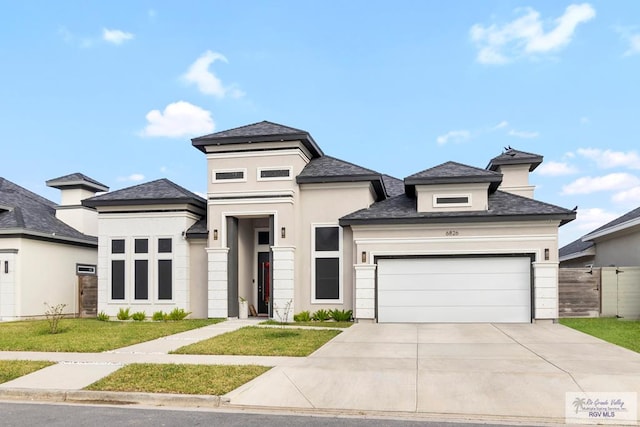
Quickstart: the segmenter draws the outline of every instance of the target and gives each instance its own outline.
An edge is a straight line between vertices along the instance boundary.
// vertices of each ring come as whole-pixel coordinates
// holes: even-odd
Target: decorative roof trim
[[[499,222],[549,220],[560,220],[560,226],[576,218],[569,218],[570,215],[556,214],[528,214],[526,215],[506,215],[468,216],[445,216],[441,217],[423,216],[419,217],[383,218],[340,218],[338,223],[342,226],[359,225],[407,224],[423,224],[428,223],[432,224],[441,223],[468,223]]]
[[[582,241],[587,241],[596,239],[602,237],[640,225],[640,217],[609,227],[588,234],[582,237]]]

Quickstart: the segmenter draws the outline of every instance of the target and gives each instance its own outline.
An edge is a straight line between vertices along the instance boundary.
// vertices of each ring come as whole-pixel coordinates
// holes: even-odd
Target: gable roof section
[[[0,178],[0,235],[24,235],[40,239],[91,246],[97,246],[97,238],[83,234],[55,217],[55,203],[32,192],[4,178]]]
[[[383,174],[382,177],[385,188],[389,197],[394,197],[405,193],[404,181],[386,174]]]
[[[125,206],[167,204],[187,204],[195,206],[201,209],[206,209],[206,200],[192,192],[178,185],[167,179],[164,178],[111,192],[83,200],[82,204],[89,207],[112,206]]]
[[[386,192],[382,175],[372,170],[329,156],[324,156],[313,159],[307,164],[296,178],[297,184],[312,183],[351,182],[366,181],[370,181],[372,184],[378,196],[377,201],[386,198]]]
[[[302,130],[290,127],[267,121],[260,122],[231,129],[195,138],[192,139],[192,145],[201,151],[205,152],[205,147],[212,145],[229,145],[249,143],[273,142],[286,141],[301,141],[306,148],[310,151],[313,157],[318,157],[323,155],[322,151],[307,131]]]
[[[543,156],[514,149],[510,147],[500,155],[493,158],[486,167],[490,170],[496,171],[500,165],[530,164],[529,172],[530,172],[536,169],[543,161]]]
[[[95,192],[104,191],[108,191],[109,187],[81,173],[74,173],[45,181],[47,186],[60,189],[69,188],[83,188]]]
[[[406,177],[404,181],[407,194],[412,197],[415,195],[415,185],[444,184],[469,183],[489,183],[490,192],[495,191],[498,187],[502,180],[502,174],[497,172],[478,168],[451,161],[449,161]]]
[[[572,259],[579,258],[585,256],[591,256],[595,255],[594,243],[589,241],[590,242],[585,242],[580,238],[566,245],[559,249],[559,261],[564,261]]]
[[[406,195],[397,196],[374,204],[370,207],[355,212],[340,218],[340,225],[393,224],[413,224],[432,223],[469,222],[519,221],[532,220],[559,220],[562,225],[576,218],[576,212],[553,205],[502,191],[496,191],[488,196],[489,209],[485,211],[431,212],[417,212],[417,200]]]
[[[591,232],[584,236],[583,236],[582,240],[591,240],[634,227],[640,225],[640,207],[639,207],[615,219]]]

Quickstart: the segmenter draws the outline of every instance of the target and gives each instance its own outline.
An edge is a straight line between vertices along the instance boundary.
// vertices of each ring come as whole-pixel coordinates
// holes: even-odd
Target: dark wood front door
[[[269,263],[269,252],[258,252],[258,284],[257,282],[258,288],[258,314],[268,314],[269,300],[271,292],[271,285]]]

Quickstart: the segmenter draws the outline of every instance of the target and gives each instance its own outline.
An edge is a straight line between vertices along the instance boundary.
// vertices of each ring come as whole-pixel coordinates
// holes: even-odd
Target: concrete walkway
[[[272,409],[337,413],[443,417],[448,419],[507,420],[564,423],[565,393],[581,391],[640,392],[640,354],[622,348],[557,324],[355,324],[307,358],[280,357],[173,355],[167,353],[188,344],[256,323],[262,319],[229,321],[124,348],[102,353],[66,353],[0,352],[0,360],[52,360],[58,364],[0,385],[0,398],[55,398],[61,392],[72,400],[134,401],[160,405],[218,406],[221,402],[228,407]],[[232,364],[257,364],[275,368],[212,403],[201,396],[156,395],[88,392],[80,390],[127,363],[151,363]]]

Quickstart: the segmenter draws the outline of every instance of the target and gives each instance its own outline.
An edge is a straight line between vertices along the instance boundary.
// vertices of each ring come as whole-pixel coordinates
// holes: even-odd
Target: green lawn
[[[560,319],[560,323],[564,325],[612,343],[640,353],[640,321],[621,320],[614,318],[582,318],[580,319]]]
[[[90,390],[159,393],[195,394],[204,395],[222,395],[227,393],[267,371],[269,367],[250,365],[243,366],[209,365],[152,364],[131,364],[92,384],[85,389]]]
[[[255,327],[246,327],[177,349],[172,353],[183,354],[240,355],[275,356],[307,356],[341,332],[337,330],[323,329],[267,328]]]
[[[353,325],[353,322],[345,322],[327,321],[323,322],[317,321],[309,321],[305,322],[295,322],[285,323],[286,326],[293,326],[291,327],[300,326],[322,327],[335,328],[347,328]],[[259,323],[265,325],[277,325],[281,327],[282,323],[272,319]]]
[[[28,374],[54,364],[53,362],[41,361],[31,361],[9,360],[0,360],[0,384]]]
[[[114,349],[146,341],[204,326],[222,321],[222,319],[208,319],[186,320],[171,322],[122,322],[112,321],[106,322],[93,319],[64,319],[60,321],[59,333],[50,335],[47,320],[7,322],[0,324],[0,351],[38,351],[61,352],[100,352]]]

